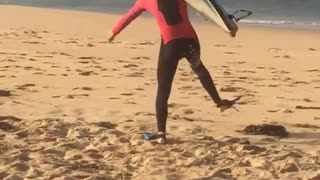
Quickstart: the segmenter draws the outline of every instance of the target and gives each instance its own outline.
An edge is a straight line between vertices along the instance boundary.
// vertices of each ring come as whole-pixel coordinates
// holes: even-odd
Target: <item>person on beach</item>
[[[160,29],[161,37],[161,43],[158,62],[157,75],[158,86],[157,90],[156,103],[157,133],[151,135],[149,139],[156,139],[160,143],[165,143],[166,137],[166,125],[168,113],[168,102],[174,77],[178,64],[181,59],[186,58],[194,72],[196,73],[202,85],[209,94],[214,102],[220,110],[224,110],[233,106],[239,98],[232,100],[221,99],[212,79],[208,71],[200,58],[200,44],[196,33],[189,20],[187,9],[187,5],[185,0],[137,0],[133,6],[120,20],[112,30],[109,38],[109,42],[112,42],[117,35],[128,25],[144,11],[150,12],[155,18]]]

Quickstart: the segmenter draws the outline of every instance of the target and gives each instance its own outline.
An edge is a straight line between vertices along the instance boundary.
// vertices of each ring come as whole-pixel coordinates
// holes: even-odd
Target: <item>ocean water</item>
[[[243,23],[247,23],[268,26],[282,26],[286,27],[309,28],[320,30],[320,0],[220,0],[228,12],[231,13],[238,9],[244,9],[253,11],[253,15],[241,21]],[[124,13],[134,4],[135,0],[0,0],[0,4],[20,5],[29,6],[52,8],[65,9],[100,12],[107,13]],[[195,13],[191,11],[191,16],[196,19],[199,18]]]

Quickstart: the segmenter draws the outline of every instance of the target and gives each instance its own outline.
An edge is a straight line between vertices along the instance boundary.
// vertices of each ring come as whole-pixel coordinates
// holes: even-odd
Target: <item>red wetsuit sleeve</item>
[[[141,0],[137,0],[134,6],[122,17],[118,23],[113,29],[112,31],[114,35],[116,35],[118,34],[128,25],[144,11],[145,9],[142,4],[142,2]]]

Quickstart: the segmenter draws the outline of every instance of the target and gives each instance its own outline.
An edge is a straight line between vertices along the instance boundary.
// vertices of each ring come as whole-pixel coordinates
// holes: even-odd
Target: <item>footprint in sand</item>
[[[30,70],[41,71],[41,69],[40,68],[36,68],[31,66],[26,66],[25,65],[24,70]]]
[[[182,112],[185,112],[183,113],[187,115],[194,114],[194,110],[190,109],[186,109]]]
[[[267,112],[271,113],[275,113],[281,111],[278,109],[274,109],[276,110],[267,110]]]
[[[89,87],[78,87],[71,89],[74,90],[80,90],[78,89],[82,90],[89,91],[95,90],[93,88]]]
[[[103,69],[103,67],[96,65],[94,66],[93,67],[93,68],[98,69]]]
[[[11,92],[7,90],[0,90],[0,97],[8,97],[12,96]],[[1,119],[0,118],[0,120],[1,120]]]
[[[288,55],[283,55],[282,57],[286,59],[290,59],[292,57]]]
[[[237,77],[240,79],[245,80],[243,79],[248,79],[248,77],[243,77],[245,76],[241,77]]]
[[[16,62],[16,60],[10,58],[6,58],[5,61],[6,62]]]
[[[104,75],[101,77],[108,77],[108,78],[112,77],[113,78],[115,76],[111,75]],[[119,78],[119,77],[118,76],[118,78]]]
[[[40,58],[53,58],[53,56],[47,55],[41,56],[37,55],[39,56],[35,56],[33,57]]]
[[[303,128],[318,129],[320,129],[320,126],[308,124],[293,124],[294,127]]]
[[[141,56],[137,57],[130,58],[133,59],[137,60],[141,59],[146,60],[150,60],[150,58],[146,56]]]
[[[97,58],[93,56],[82,56],[77,59],[88,60],[93,60]]]
[[[190,82],[191,78],[179,78],[179,81],[185,81]]]
[[[224,71],[223,74],[226,75],[231,75],[233,74],[229,71]]]
[[[126,96],[133,96],[135,94],[133,93],[122,93],[119,95]]]
[[[282,85],[280,84],[272,84],[268,85],[268,87],[278,87]]]
[[[239,53],[233,52],[224,52],[224,54],[237,55],[239,55]]]
[[[284,113],[294,113],[294,111],[289,109],[287,109],[282,112]]]
[[[179,88],[177,89],[179,90],[189,90],[193,89],[193,86],[183,86]]]
[[[307,110],[320,110],[320,107],[314,106],[306,106],[298,105],[297,104],[296,109]]]
[[[39,72],[35,72],[37,73],[33,73],[33,75],[43,75],[45,73]]]
[[[307,70],[307,72],[320,72],[320,69],[309,69],[311,70]]]
[[[245,64],[247,62],[242,61],[238,61],[236,62],[227,62],[225,63],[232,64]]]
[[[283,70],[276,70],[278,71],[273,71],[270,73],[275,74],[289,74],[290,72]]]
[[[74,94],[72,95],[71,93],[69,96],[68,94],[65,98],[69,99],[73,99],[77,97],[86,97],[90,95],[88,94]]]
[[[73,55],[66,53],[62,52],[58,53],[62,56],[66,56],[71,57]]]
[[[241,70],[236,72],[240,73],[256,73],[256,71],[248,70]]]
[[[140,47],[136,47],[132,46],[130,47],[126,47],[124,48],[131,49],[144,49]]]
[[[140,67],[138,65],[134,64],[129,64],[122,66],[125,68],[135,68]]]
[[[301,101],[308,102],[314,102],[314,101],[308,98],[304,98],[302,99],[301,100]]]
[[[77,69],[79,70],[75,70],[79,72],[79,75],[86,76],[97,75],[99,74],[93,71],[84,71]]]
[[[142,72],[133,72],[135,73],[130,73],[124,76],[127,77],[144,77],[144,73]]]
[[[156,116],[156,114],[148,112],[138,112],[134,114],[137,116],[141,115],[146,116]]]
[[[255,67],[258,69],[265,69],[265,67]]]
[[[121,63],[131,63],[129,61],[123,60],[115,60],[116,62]]]
[[[110,122],[100,121],[102,122],[94,122],[90,124],[92,125],[108,129],[115,129],[117,126],[118,125]]]
[[[107,99],[114,100],[121,99],[121,97],[110,97]]]
[[[220,88],[220,91],[223,92],[236,92],[243,91],[246,89],[239,87],[224,87]]]
[[[24,84],[22,85],[17,85],[17,87],[16,85],[17,89],[22,90],[28,90],[32,87],[35,87],[37,85],[33,84]]]
[[[95,47],[95,45],[91,43],[89,43],[85,46],[90,47]]]
[[[55,74],[50,74],[52,73],[48,74],[45,75],[49,76],[58,76]]]
[[[84,64],[88,64],[92,61],[79,61],[78,63]]]
[[[140,88],[135,88],[135,90],[140,91],[144,91],[146,89]]]
[[[52,64],[51,68],[61,68],[61,66],[53,65]]]
[[[173,108],[176,109],[180,107],[184,107],[188,106],[184,104],[170,103],[168,105],[169,108]]]
[[[138,103],[128,100],[125,102],[123,103],[125,104],[136,104]]]
[[[213,46],[217,47],[225,47],[225,45],[221,44],[217,44]]]
[[[112,68],[111,71],[120,71],[120,69],[118,68]]]
[[[303,81],[295,81],[291,83],[295,85],[298,84],[310,84],[310,83]]]
[[[181,71],[180,76],[185,77],[189,77],[190,75],[190,74],[186,72],[182,72]]]
[[[66,95],[65,98],[69,99],[73,99],[77,97],[87,97],[90,95],[88,94],[69,94],[71,95]],[[64,96],[54,95],[56,96],[50,96],[53,98],[60,98]]]
[[[279,48],[278,48],[270,48],[267,50],[274,52],[278,52],[283,50]]]
[[[74,40],[66,41],[60,41],[62,40],[58,41],[58,42],[62,42],[66,44],[78,44],[78,42]]]
[[[25,41],[22,43],[29,44],[40,44],[45,45],[46,43],[35,41]]]
[[[20,60],[25,60],[27,58],[25,57],[13,56],[15,57],[8,57],[10,58],[14,58]],[[15,59],[14,62],[16,62]]]
[[[147,45],[153,45],[155,44],[149,41],[144,41],[146,42],[134,43],[129,44],[132,45],[136,45],[140,46]]]

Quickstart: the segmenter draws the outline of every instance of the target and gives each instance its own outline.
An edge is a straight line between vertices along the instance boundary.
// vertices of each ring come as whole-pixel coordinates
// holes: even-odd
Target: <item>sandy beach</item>
[[[160,43],[159,32],[153,18],[140,17],[136,20],[116,38],[114,43],[107,43],[108,33],[119,19],[119,15],[13,6],[0,6],[0,179],[12,180],[27,179],[84,179],[88,180],[153,179],[183,180],[244,179],[320,180],[320,31],[296,29],[257,27],[240,24],[240,28],[237,38],[231,38],[215,26],[202,22],[193,22],[201,42],[202,60],[211,74],[223,98],[232,98],[239,95],[243,96],[237,107],[239,112],[233,109],[220,113],[212,102],[186,61],[181,59],[175,78],[169,103],[168,134],[168,145],[158,145],[154,142],[142,140],[141,133],[156,131],[155,100],[157,84],[156,76],[157,60]],[[249,125],[258,125],[263,123],[283,125],[289,133],[289,138],[263,135],[246,135],[238,131]]]

